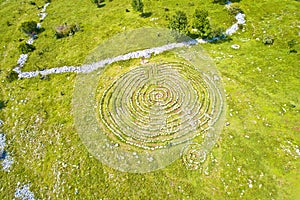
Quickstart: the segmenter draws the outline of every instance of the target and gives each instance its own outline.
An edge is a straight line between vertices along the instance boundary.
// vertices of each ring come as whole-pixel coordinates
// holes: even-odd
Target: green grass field
[[[0,58],[1,101],[5,102],[5,107],[1,106],[0,117],[4,124],[1,131],[6,134],[7,142],[6,150],[11,153],[14,160],[10,173],[0,170],[0,199],[13,199],[18,182],[30,185],[30,189],[38,199],[224,199],[300,199],[300,157],[299,153],[300,139],[300,94],[299,46],[300,22],[300,1],[290,0],[241,0],[239,4],[246,15],[247,22],[243,29],[233,35],[231,41],[213,44],[209,43],[201,45],[213,59],[222,77],[226,98],[226,121],[228,125],[224,127],[221,136],[201,170],[188,171],[179,159],[164,169],[144,174],[136,174],[119,172],[102,164],[90,154],[82,143],[75,129],[72,108],[72,100],[76,73],[51,75],[45,80],[38,78],[17,80],[9,82],[6,77],[17,63],[20,54],[18,50],[19,40],[28,38],[18,30],[22,22],[30,20],[38,20],[38,9],[26,0],[22,1],[12,0],[0,0]],[[71,65],[78,66],[84,63],[87,56],[103,41],[118,33],[142,27],[166,27],[168,23],[166,19],[178,10],[184,10],[190,18],[196,8],[204,8],[208,10],[212,26],[227,28],[236,22],[223,5],[215,4],[210,1],[194,1],[194,6],[183,0],[144,0],[145,12],[152,12],[151,17],[143,18],[132,10],[130,0],[106,2],[104,7],[98,8],[88,0],[61,1],[53,0],[47,9],[48,15],[42,24],[45,29],[34,43],[36,50],[30,54],[29,59],[22,70],[26,71]],[[78,23],[83,28],[74,35],[66,38],[58,39],[54,37],[54,27],[66,23]],[[294,47],[299,53],[289,53],[288,43],[291,39],[299,43]],[[265,36],[274,36],[274,45],[264,45],[262,41]],[[236,50],[231,48],[232,43],[240,45],[240,49]],[[44,6],[44,1],[36,0],[38,6]],[[152,22],[150,18],[159,18]],[[170,11],[164,11],[166,6]],[[125,13],[126,8],[131,11]]]

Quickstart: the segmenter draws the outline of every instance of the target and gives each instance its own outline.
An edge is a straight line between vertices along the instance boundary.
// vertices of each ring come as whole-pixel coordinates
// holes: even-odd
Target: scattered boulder
[[[70,36],[73,35],[80,30],[80,26],[77,24],[73,24],[69,25],[66,23],[62,25],[61,25],[57,27],[56,27],[55,31],[56,31],[55,35],[57,39]]]
[[[272,45],[274,42],[274,38],[271,36],[267,36],[263,38],[263,43],[266,45]]]
[[[231,45],[232,50],[233,49],[237,49],[236,50],[240,49],[240,45],[236,44],[235,44]]]

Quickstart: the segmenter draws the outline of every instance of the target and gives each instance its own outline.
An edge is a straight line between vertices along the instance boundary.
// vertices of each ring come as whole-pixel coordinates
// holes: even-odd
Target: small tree
[[[142,0],[132,0],[132,6],[135,11],[143,13],[144,4],[143,4]]]
[[[177,31],[181,33],[185,33],[187,32],[188,20],[186,14],[182,11],[177,11],[175,15],[170,19],[169,23],[169,27],[172,31],[173,30]]]
[[[39,28],[37,26],[37,22],[33,21],[29,21],[27,22],[23,22],[20,27],[20,30],[26,34],[30,35],[37,34],[39,32]]]
[[[208,37],[211,32],[211,29],[210,24],[208,18],[208,12],[205,10],[200,10],[196,9],[194,15],[192,28],[197,30],[197,34],[201,37],[205,38]]]
[[[32,52],[36,49],[34,45],[26,43],[21,43],[18,48],[19,50],[22,54],[26,54],[30,52]]]

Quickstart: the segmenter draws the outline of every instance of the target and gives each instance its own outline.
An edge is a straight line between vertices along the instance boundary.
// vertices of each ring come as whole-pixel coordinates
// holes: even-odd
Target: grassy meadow
[[[4,105],[0,107],[0,118],[4,123],[1,132],[5,133],[7,140],[6,149],[15,160],[10,172],[0,171],[0,199],[13,199],[18,182],[30,185],[30,189],[38,199],[212,199],[300,199],[300,135],[300,94],[300,69],[299,65],[300,39],[300,2],[293,0],[241,0],[238,4],[246,15],[246,25],[232,36],[232,40],[219,43],[200,44],[213,59],[221,75],[226,96],[226,123],[220,138],[201,170],[191,171],[187,170],[180,159],[164,169],[144,174],[135,174],[119,172],[102,164],[89,153],[76,133],[72,111],[72,99],[76,74],[72,73],[67,74],[51,75],[46,79],[37,78],[17,80],[10,82],[6,78],[16,64],[20,54],[18,48],[20,41],[29,39],[19,29],[22,22],[32,20],[38,21],[38,6],[42,7],[45,2],[41,0],[35,0],[36,6],[29,4],[30,0],[0,0],[0,7],[0,100]],[[167,18],[171,16],[178,10],[183,10],[191,18],[196,7],[208,10],[212,27],[228,28],[235,22],[234,16],[229,14],[224,5],[214,4],[210,1],[161,0],[144,0],[145,12],[152,16],[144,18],[132,10],[130,0],[120,0],[106,1],[105,6],[98,8],[89,0],[58,1],[52,0],[47,9],[48,15],[42,23],[44,30],[34,43],[36,50],[30,54],[28,61],[24,66],[23,71],[39,70],[67,65],[79,66],[84,62],[89,53],[105,40],[118,33],[142,27],[166,27],[168,23]],[[54,37],[56,27],[65,23],[78,23],[82,29],[72,36],[60,39]],[[267,35],[274,38],[274,45],[264,45],[263,40]],[[297,52],[291,53],[288,42],[293,40],[297,43],[293,47]],[[239,50],[230,48],[234,44],[241,45]]]

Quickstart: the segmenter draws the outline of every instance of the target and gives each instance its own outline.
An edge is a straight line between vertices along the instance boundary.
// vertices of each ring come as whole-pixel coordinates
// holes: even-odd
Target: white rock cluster
[[[33,44],[35,38],[34,37],[30,37],[27,41],[26,43],[29,44]]]
[[[41,13],[47,12],[46,11],[46,9],[50,4],[48,1],[43,7],[41,11]]]
[[[240,27],[237,25],[241,24],[242,25],[246,23],[245,16],[245,14],[239,13],[235,16],[235,17],[237,21],[236,23],[231,26],[231,27],[227,29],[225,33],[227,34],[225,35],[231,35],[236,32],[239,28]]]
[[[14,162],[14,160],[12,156],[10,156],[9,152],[7,152],[3,161],[2,162],[2,167],[3,171],[10,172],[10,170],[12,166],[12,165]]]
[[[39,13],[38,16],[40,16],[40,21],[44,20],[47,15],[47,13]]]
[[[20,67],[24,67],[23,66],[27,60],[28,58],[28,54],[21,54],[17,62],[17,63]]]
[[[240,45],[236,44],[235,44],[231,45],[232,50],[233,49],[237,49],[235,50],[240,49]]]
[[[14,195],[15,198],[25,200],[35,200],[34,195],[34,194],[31,190],[30,192],[29,184],[26,184],[22,186],[18,188],[17,187]],[[20,184],[20,182],[18,182],[18,187]]]
[[[9,153],[5,151],[6,142],[6,138],[5,134],[1,133],[0,136],[0,160],[2,161],[1,166],[2,164],[2,170],[8,172],[10,172],[10,169],[13,163],[14,162],[13,157],[11,157]]]
[[[6,143],[6,139],[5,135],[1,133],[0,136],[0,159],[2,155],[3,154]]]
[[[237,24],[241,24],[242,25],[246,23],[245,16],[245,14],[239,13],[235,16],[235,17],[237,21]]]
[[[46,10],[46,8],[50,5],[49,1],[48,3],[46,3],[43,7],[41,11],[38,15],[39,17],[40,15],[40,21],[43,21],[47,15]]]
[[[31,72],[18,72],[18,77],[21,78],[30,78],[35,77],[39,75],[39,72],[37,71],[33,71]],[[16,69],[16,68],[13,70],[17,72]]]
[[[229,28],[225,31],[226,35],[231,35],[236,32],[239,28],[237,23],[234,24]]]

